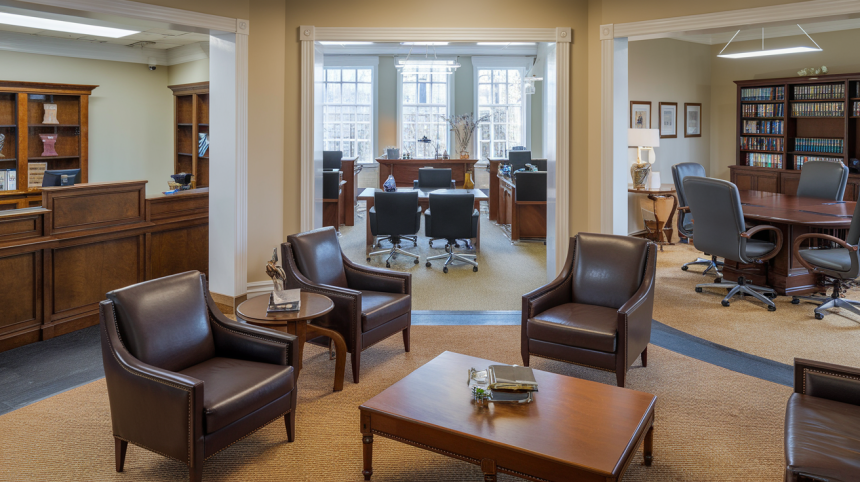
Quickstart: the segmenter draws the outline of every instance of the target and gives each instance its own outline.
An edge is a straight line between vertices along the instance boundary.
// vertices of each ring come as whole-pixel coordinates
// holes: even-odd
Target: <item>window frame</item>
[[[531,127],[531,95],[524,94],[525,77],[535,60],[535,56],[472,56],[473,74],[473,112],[477,115],[479,111],[479,79],[478,70],[501,69],[507,70],[516,69],[521,70],[522,90],[521,96],[523,103],[521,111],[522,139],[527,150],[532,150]],[[472,139],[472,151],[479,159],[479,133],[476,131]]]
[[[324,55],[323,64],[323,70],[330,68],[369,68],[372,70],[371,75],[371,93],[372,115],[371,123],[370,127],[371,131],[371,152],[370,161],[357,161],[362,164],[375,164],[376,155],[379,151],[378,141],[379,137],[378,126],[378,74],[379,56],[329,55]]]
[[[402,132],[403,126],[403,76],[400,70],[396,68],[398,59],[406,59],[406,56],[394,56],[395,66],[397,79],[396,98],[397,133],[396,138],[398,148],[403,149],[403,143]],[[455,80],[455,74],[446,74],[448,77],[447,87],[446,112],[446,116],[450,118],[454,111],[455,90],[454,86]],[[450,127],[446,128],[447,135],[446,144],[449,155],[454,157],[452,146],[452,135]],[[457,60],[456,57],[446,56],[438,56],[437,60]]]

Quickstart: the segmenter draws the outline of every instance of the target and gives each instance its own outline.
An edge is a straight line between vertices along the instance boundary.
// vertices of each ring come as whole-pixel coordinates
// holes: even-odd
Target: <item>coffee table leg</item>
[[[373,472],[372,467],[372,453],[373,435],[365,435],[362,437],[363,447],[363,463],[364,467],[363,471],[364,479],[365,481],[369,481],[371,477]]]
[[[313,325],[308,325],[307,330],[312,336],[316,336],[320,335],[327,336],[333,341],[335,347],[336,363],[334,386],[333,391],[339,391],[343,390],[343,386],[345,371],[345,366],[347,350],[344,338],[338,332]]]
[[[301,321],[295,324],[295,334],[297,338],[296,348],[297,352],[297,364],[298,366],[294,368],[296,372],[296,377],[297,379],[303,365],[303,350],[306,339],[306,332],[307,322]]]
[[[481,468],[484,475],[484,482],[496,482],[497,478],[496,464],[494,460],[490,459],[483,459],[481,462]]]
[[[644,458],[644,462],[646,466],[652,466],[653,456],[652,454],[653,450],[653,424],[646,434],[644,442],[643,452]]]

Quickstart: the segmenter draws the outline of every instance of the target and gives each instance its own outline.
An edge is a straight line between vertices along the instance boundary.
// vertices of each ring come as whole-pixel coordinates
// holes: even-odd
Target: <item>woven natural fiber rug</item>
[[[353,385],[348,367],[344,392],[331,393],[334,363],[321,348],[307,346],[300,384],[296,442],[287,444],[284,423],[277,421],[210,459],[204,467],[204,481],[363,481],[358,406],[446,349],[505,363],[519,363],[519,326],[415,326],[412,332],[412,353],[403,353],[401,337],[393,337],[362,353],[362,383]],[[789,388],[716,367],[651,345],[647,369],[636,363],[628,376],[629,387],[657,395],[653,467],[644,467],[639,451],[629,468],[624,481],[719,481],[732,480],[777,481],[782,479],[783,416]],[[99,380],[0,417],[0,481],[183,481],[188,476],[185,465],[129,445],[124,474],[114,472],[114,448],[105,380]],[[374,481],[482,481],[478,467],[379,437],[374,442]],[[534,368],[614,384],[614,374],[532,357]],[[502,475],[500,481],[520,480]]]

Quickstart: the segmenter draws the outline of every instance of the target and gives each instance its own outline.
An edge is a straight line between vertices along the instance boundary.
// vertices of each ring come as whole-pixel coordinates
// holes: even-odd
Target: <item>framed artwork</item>
[[[701,137],[701,112],[702,108],[701,103],[684,103],[685,110],[685,114],[684,118],[685,122],[685,137]]]
[[[677,138],[677,103],[673,102],[660,102],[659,104],[660,138]]]
[[[639,129],[651,129],[651,101],[630,101],[630,128]]]

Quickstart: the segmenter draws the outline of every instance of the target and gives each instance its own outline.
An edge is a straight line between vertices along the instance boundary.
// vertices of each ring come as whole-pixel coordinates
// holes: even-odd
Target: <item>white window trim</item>
[[[402,117],[403,85],[403,78],[401,72],[395,68],[397,77],[396,102],[397,134],[397,147],[401,149],[403,145],[402,134]],[[455,87],[454,89],[455,78],[455,74],[448,75],[447,90],[447,111],[446,115],[450,118],[454,114]],[[452,143],[452,135],[449,128],[447,130],[448,134],[446,142],[448,149],[449,155],[453,157],[454,147]],[[456,60],[456,57],[438,57],[439,60]],[[398,58],[407,58],[400,56],[395,56],[395,66]],[[415,58],[420,58],[417,54]]]
[[[510,56],[506,57],[498,56],[472,56],[473,72],[473,111],[477,116],[479,103],[478,92],[478,69],[510,69],[519,68],[522,73],[522,78],[525,79],[526,74],[532,66],[536,57],[518,57]],[[522,95],[523,100],[522,119],[523,132],[522,137],[525,141],[526,148],[531,151],[532,147],[531,130],[531,95],[526,95],[523,90]],[[472,151],[476,156],[480,156],[478,144],[478,137],[476,133],[472,140]],[[523,80],[523,89],[526,83]]]
[[[371,92],[372,98],[372,121],[371,126],[372,132],[370,161],[360,162],[362,164],[375,164],[376,153],[379,152],[378,140],[379,138],[378,105],[378,72],[379,56],[373,56],[330,55],[324,55],[324,68],[329,67],[341,67],[372,68],[372,74]]]

